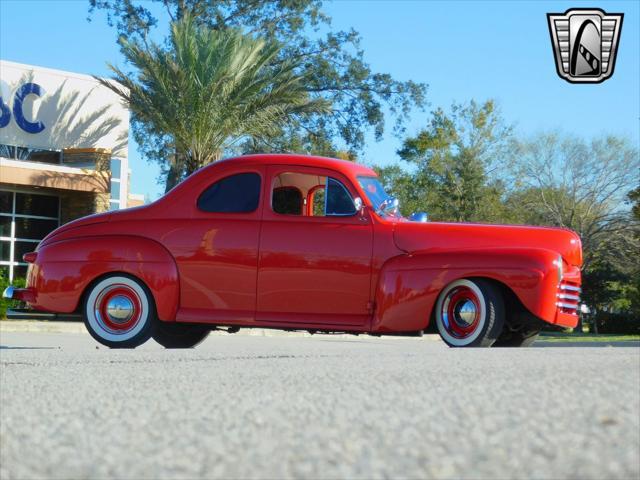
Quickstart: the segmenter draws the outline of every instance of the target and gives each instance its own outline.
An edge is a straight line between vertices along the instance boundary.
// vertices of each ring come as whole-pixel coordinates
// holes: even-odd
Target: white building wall
[[[110,149],[114,157],[127,158],[128,144],[129,111],[116,94],[102,85],[91,76],[16,63],[0,60],[0,90],[4,113],[10,110],[11,118],[5,127],[0,120],[0,143],[11,145],[52,150],[60,150],[64,148],[103,148]],[[42,130],[36,133],[30,133],[21,128],[14,112],[16,102],[26,84],[34,84],[40,87],[40,95],[32,93],[25,96],[21,102],[24,117],[27,121],[43,126]]]

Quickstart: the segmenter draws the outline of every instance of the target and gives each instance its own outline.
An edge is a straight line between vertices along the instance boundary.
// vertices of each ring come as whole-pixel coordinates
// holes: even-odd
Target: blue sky
[[[408,134],[415,133],[428,120],[428,110],[456,102],[496,98],[507,121],[515,124],[518,134],[527,135],[552,128],[587,137],[608,133],[626,136],[636,145],[640,145],[640,1],[584,3],[551,2],[467,1],[340,0],[326,4],[326,10],[333,18],[333,27],[343,29],[354,28],[361,33],[366,59],[375,71],[388,72],[398,79],[427,82],[430,107],[426,112],[415,112],[407,129]],[[88,2],[81,0],[0,0],[0,59],[96,75],[108,75],[106,63],[123,64],[115,41],[115,30],[107,26],[104,14],[94,14],[92,22],[87,22]],[[612,78],[598,85],[574,85],[560,79],[555,71],[545,14],[578,7],[599,7],[608,12],[621,12],[625,14],[615,72]],[[142,159],[135,145],[131,143],[132,191],[156,198],[163,189],[157,184],[158,168]],[[389,132],[381,143],[369,140],[363,160],[371,164],[386,164],[397,161],[396,151],[401,142]]]

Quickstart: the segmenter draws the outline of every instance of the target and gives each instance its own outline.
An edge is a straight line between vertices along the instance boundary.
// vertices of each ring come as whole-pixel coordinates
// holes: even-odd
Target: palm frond
[[[112,79],[97,79],[122,98],[139,120],[147,123],[156,131],[173,138],[176,148],[183,150],[183,158],[195,158],[196,168],[219,157],[221,151],[241,138],[253,137],[259,138],[276,132],[294,119],[330,112],[330,104],[321,99],[310,97],[305,87],[306,78],[298,73],[299,66],[293,62],[273,62],[279,53],[279,47],[233,29],[215,30],[196,25],[191,18],[186,17],[173,23],[168,48],[153,43],[147,46],[121,38],[120,42],[125,59],[136,69],[133,75],[111,65]]]

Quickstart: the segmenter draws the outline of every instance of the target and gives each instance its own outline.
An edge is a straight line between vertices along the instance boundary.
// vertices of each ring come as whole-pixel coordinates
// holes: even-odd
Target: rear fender
[[[502,283],[512,290],[528,311],[547,322],[555,322],[556,297],[558,286],[557,269],[554,264],[559,254],[546,249],[502,249],[420,252],[412,255],[395,257],[386,262],[381,271],[376,292],[376,310],[371,328],[375,332],[421,331],[428,326],[437,297],[445,286],[457,279],[477,277],[489,278]]]
[[[154,297],[159,318],[166,321],[175,320],[179,299],[179,286],[177,266],[171,254],[160,244],[152,240],[135,236],[116,235],[84,237],[45,244],[38,249],[37,258],[29,273],[28,283],[35,291],[34,301],[31,305],[34,309],[64,313],[77,311],[83,293],[89,284],[101,276],[111,273],[125,273],[138,278],[148,287]]]

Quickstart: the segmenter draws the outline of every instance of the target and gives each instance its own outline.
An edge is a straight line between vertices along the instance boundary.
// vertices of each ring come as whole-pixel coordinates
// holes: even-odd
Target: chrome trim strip
[[[561,284],[559,289],[566,290],[580,292],[581,292],[581,288],[569,285],[563,284]]]
[[[7,309],[6,314],[7,318],[12,320],[21,319],[44,319],[55,320],[58,314],[45,312],[40,312],[32,310],[11,309]]]
[[[571,304],[563,302],[558,302],[555,304],[559,307],[575,310],[579,309],[578,308],[578,305],[574,304]]]
[[[52,313],[30,310],[32,309],[20,309],[16,308],[14,309],[7,309],[6,314],[7,318],[11,320],[31,319],[64,320],[81,320],[81,314],[66,314]]]
[[[580,301],[580,297],[577,295],[567,294],[563,294],[559,293],[558,295],[557,293],[557,297],[561,299],[574,300],[578,302]]]

